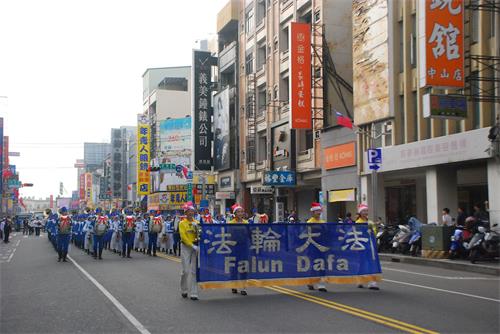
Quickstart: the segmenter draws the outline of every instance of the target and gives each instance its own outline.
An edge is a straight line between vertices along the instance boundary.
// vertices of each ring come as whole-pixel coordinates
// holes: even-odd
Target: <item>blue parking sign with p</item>
[[[367,153],[368,157],[368,164],[381,164],[382,162],[382,150],[379,148],[375,149],[368,149]]]

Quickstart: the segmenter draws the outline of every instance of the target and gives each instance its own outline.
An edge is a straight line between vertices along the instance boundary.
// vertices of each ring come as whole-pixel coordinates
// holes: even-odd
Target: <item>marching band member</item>
[[[167,218],[164,224],[164,234],[166,234],[166,243],[165,252],[168,254],[173,254],[174,246],[174,222],[171,216],[167,216]]]
[[[326,221],[322,219],[321,218],[322,208],[320,203],[312,203],[310,211],[312,216],[308,221],[307,219],[307,223],[325,223]],[[318,283],[317,286],[318,290],[322,292],[326,292],[327,290],[324,284],[322,283]],[[310,290],[314,290],[314,285],[307,285],[308,289]]]
[[[149,224],[148,247],[147,253],[151,256],[151,255],[156,256],[157,244],[158,234],[162,232],[163,226],[163,219],[161,215],[161,211],[157,211],[155,216],[150,220]]]
[[[373,229],[374,227],[374,223],[368,220],[368,206],[365,204],[361,204],[359,205],[358,206],[358,217],[355,222],[356,223],[367,223],[369,227],[369,228]],[[368,288],[372,290],[377,290],[381,289],[378,286],[376,281],[370,281],[368,284]],[[358,288],[362,288],[364,287],[361,283],[360,285],[359,283]]]
[[[130,209],[125,209],[125,218],[121,225],[122,233],[122,257],[128,256],[126,257],[131,258],[130,254],[133,247],[134,240],[135,220],[136,220]]]
[[[112,232],[110,243],[110,251],[111,249],[114,253],[118,253],[121,254],[121,241],[122,227],[120,223],[120,217],[118,213],[113,216],[111,224]]]
[[[104,245],[105,240],[104,239],[106,233],[108,229],[108,217],[104,214],[100,208],[96,209],[97,216],[96,221],[94,226],[93,245],[94,252],[93,256],[95,260],[96,259],[102,260],[102,252]]]
[[[198,289],[196,279],[197,260],[198,248],[197,242],[198,236],[198,227],[199,221],[194,219],[195,209],[192,202],[187,202],[184,206],[185,218],[180,221],[179,226],[179,230],[181,242],[181,258],[182,262],[181,283],[181,295],[184,299],[188,297],[188,291],[189,291],[191,300],[198,300]]]
[[[59,212],[60,212],[60,216],[58,217],[57,226],[58,231],[57,238],[57,249],[59,257],[57,262],[67,262],[66,258],[67,256],[70,238],[71,236],[71,230],[72,224],[66,207],[62,207]]]
[[[83,230],[85,234],[84,237],[84,249],[87,253],[88,255],[93,249],[93,241],[94,221],[95,218],[90,212],[87,216]]]
[[[137,217],[135,229],[135,233],[134,246],[135,250],[141,252],[145,253],[146,245],[145,238],[145,220],[144,215],[148,215],[146,214],[142,215],[141,217],[140,213]]]
[[[245,213],[244,208],[237,203],[231,207],[234,217],[234,218],[229,221],[228,224],[249,224],[248,220],[244,219]],[[240,290],[241,295],[246,296],[247,292],[245,288],[244,288]],[[239,290],[235,289],[231,289],[232,293],[237,294]]]
[[[204,208],[204,211],[202,216],[201,217],[201,223],[206,224],[210,224],[214,223],[212,216],[210,213],[209,208]]]

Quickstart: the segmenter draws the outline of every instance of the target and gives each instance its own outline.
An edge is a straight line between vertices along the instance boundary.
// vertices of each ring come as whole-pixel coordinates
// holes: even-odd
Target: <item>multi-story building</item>
[[[244,189],[242,198],[245,206],[270,214],[275,221],[284,219],[284,211],[296,210],[301,221],[308,218],[311,202],[321,201],[322,194],[322,175],[321,154],[322,150],[321,129],[337,124],[332,111],[337,109],[344,114],[350,112],[351,96],[335,93],[339,81],[345,83],[341,74],[349,77],[351,64],[349,46],[351,26],[352,1],[304,0],[282,0],[278,1],[242,1],[239,18],[239,43],[238,50],[239,72],[239,133],[241,181]],[[292,22],[309,23],[311,39],[311,109],[312,127],[308,129],[292,129],[290,122],[290,31]],[[296,173],[296,185],[292,187],[279,187],[270,192],[268,187],[261,187],[264,171],[291,171]],[[329,145],[337,143],[329,137]],[[355,175],[355,170],[351,169],[348,174]],[[332,69],[332,60],[338,71]],[[330,53],[340,56],[330,58]]]
[[[224,213],[226,209],[232,206],[236,200],[236,194],[240,193],[239,172],[239,109],[238,92],[239,82],[238,41],[239,37],[238,33],[240,6],[240,0],[230,0],[227,4],[217,15],[217,22],[218,44],[217,48],[218,64],[218,80],[217,87],[218,92],[213,98],[214,122],[213,128],[214,134],[214,170],[218,172],[218,190],[215,195],[217,211]]]
[[[109,143],[84,143],[84,159],[85,171],[90,172],[101,167],[103,162],[107,156],[111,151],[111,147]]]
[[[498,5],[491,1],[474,0],[434,3],[414,0],[402,1],[373,0],[354,2],[353,10],[354,119],[360,130],[358,137],[359,149],[357,153],[361,188],[361,201],[368,203],[372,213],[391,223],[399,221],[409,214],[414,214],[424,222],[440,222],[442,209],[448,207],[454,215],[459,205],[471,213],[473,205],[489,203],[490,218],[496,221],[500,220],[500,167],[497,152],[492,151],[487,135],[500,111],[500,42]],[[436,114],[427,94],[442,94],[445,98],[466,99],[460,114]],[[382,160],[379,171],[375,173],[368,169],[366,150],[370,148],[381,148]],[[437,11],[439,23],[433,22],[434,32],[426,28],[425,18],[435,14]],[[453,77],[455,84],[428,84],[429,77],[447,80]],[[453,28],[453,34],[443,37],[438,29],[445,25]],[[446,68],[435,71],[434,60],[443,66],[459,63],[452,71]],[[430,52],[432,63],[426,56],[426,50]]]
[[[128,168],[130,152],[130,143],[133,142],[136,135],[136,127],[131,127],[123,126],[118,129],[111,129],[111,143],[110,166],[110,180],[111,196],[115,203],[116,203],[121,207],[128,205],[128,189],[129,181]]]

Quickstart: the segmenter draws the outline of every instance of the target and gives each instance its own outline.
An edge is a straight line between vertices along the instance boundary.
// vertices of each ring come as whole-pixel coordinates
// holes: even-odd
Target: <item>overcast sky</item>
[[[184,65],[190,65],[192,51],[197,40],[213,36],[216,30],[216,14],[229,0],[58,0],[0,0],[0,96],[8,96],[8,100],[0,97],[0,115],[4,117],[5,135],[10,136],[11,150],[21,152],[21,158],[11,158],[11,163],[16,164],[23,182],[34,183],[34,188],[21,188],[21,196],[45,197],[59,192],[59,182],[63,182],[68,196],[77,186],[75,160],[83,157],[83,142],[110,142],[110,128],[125,125],[135,125],[136,114],[142,110],[142,75],[147,68]]]

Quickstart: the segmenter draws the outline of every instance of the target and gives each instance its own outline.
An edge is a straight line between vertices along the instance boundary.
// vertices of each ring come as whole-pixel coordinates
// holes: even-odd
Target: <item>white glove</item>
[[[193,244],[192,249],[197,252],[199,248],[198,246],[194,245]]]

